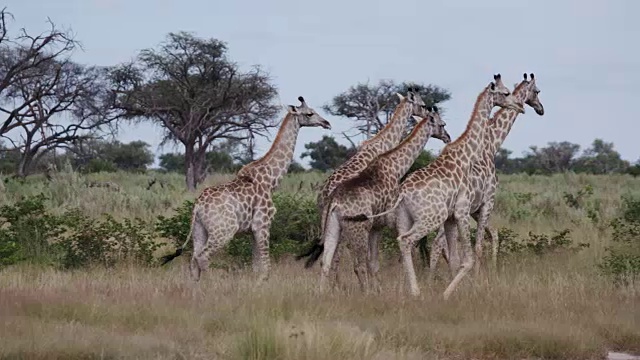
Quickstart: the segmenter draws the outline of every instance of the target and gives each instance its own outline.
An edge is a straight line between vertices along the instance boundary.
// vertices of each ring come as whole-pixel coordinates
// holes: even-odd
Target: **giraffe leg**
[[[254,211],[251,227],[254,239],[253,256],[253,271],[259,274],[258,283],[261,283],[267,280],[269,276],[270,266],[269,245],[269,241],[271,221],[276,212],[275,207],[272,205],[262,209],[258,209]]]
[[[456,209],[454,216],[455,224],[458,231],[458,236],[461,243],[461,247],[463,259],[459,269],[450,283],[445,290],[443,294],[444,299],[447,300],[463,278],[470,271],[474,264],[474,252],[471,246],[470,238],[469,223],[470,216],[468,210],[468,201],[465,199],[460,207]],[[449,254],[452,254],[451,249]]]
[[[456,274],[460,266],[460,251],[458,248],[459,234],[456,223],[455,218],[449,218],[444,224],[446,245],[444,248],[447,254],[450,273],[452,277]]]
[[[370,291],[370,276],[369,239],[369,235],[371,228],[371,221],[366,221],[364,222],[350,222],[342,225],[342,237],[345,241],[353,256],[354,266],[354,271],[359,282],[362,292],[367,293]]]
[[[435,229],[437,229],[439,222],[435,221],[425,221],[423,218],[422,221],[415,221],[410,229],[405,232],[400,232],[402,228],[406,228],[408,212],[404,206],[399,207],[397,220],[398,224],[399,236],[397,238],[403,259],[405,274],[408,281],[411,295],[417,296],[421,293],[418,285],[413,262],[411,249],[415,243]]]
[[[380,266],[379,261],[379,245],[382,240],[382,231],[379,229],[372,229],[369,235],[369,271],[371,274],[374,288],[377,293],[381,293],[381,283],[378,274]]]
[[[195,282],[199,281],[201,274],[201,269],[198,264],[197,258],[197,254],[200,254],[204,248],[207,242],[207,232],[205,228],[202,224],[197,216],[196,217],[193,224],[192,233],[193,247],[193,251],[190,263],[190,269],[191,277]]]
[[[483,250],[483,245],[485,233],[487,229],[490,212],[490,208],[485,202],[480,208],[477,212],[472,215],[477,222],[476,241],[475,245],[476,261],[474,267],[474,271],[477,276],[484,256]]]
[[[322,254],[321,269],[320,283],[319,287],[321,292],[326,290],[327,281],[333,267],[333,261],[340,236],[340,224],[336,213],[331,213],[326,221],[330,222],[325,226],[324,241],[324,249]]]
[[[194,258],[192,261],[192,275],[197,276],[197,279],[199,279],[201,271],[208,269],[211,256],[219,251],[232,239],[235,234],[235,231],[230,231],[226,232],[220,231],[214,232],[210,229],[206,230],[209,234],[206,244],[199,253],[194,253]],[[195,271],[195,267],[199,268]]]
[[[497,260],[499,248],[499,235],[497,229],[491,226],[487,226],[487,232],[489,237],[492,244],[492,264],[495,270],[496,268],[497,270]]]
[[[443,251],[446,246],[446,239],[444,230],[444,226],[441,226],[438,231],[437,235],[432,241],[430,248],[429,261],[429,270],[428,279],[430,283],[433,278],[440,255]]]
[[[333,289],[342,285],[339,274],[339,265],[342,254],[347,251],[346,247],[342,246],[338,243],[335,250],[331,266],[330,275],[332,277],[331,281],[331,285]]]

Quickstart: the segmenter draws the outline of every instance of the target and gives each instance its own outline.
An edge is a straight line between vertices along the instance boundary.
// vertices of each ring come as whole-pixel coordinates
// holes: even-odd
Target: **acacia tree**
[[[70,143],[84,137],[95,136],[116,118],[109,116],[108,107],[104,105],[107,98],[104,71],[97,68],[79,65],[68,59],[78,44],[69,33],[57,30],[54,24],[50,22],[51,27],[48,32],[35,36],[28,35],[23,28],[17,36],[10,37],[6,24],[11,15],[3,9],[0,13],[0,112],[6,116],[0,123],[0,136],[20,152],[20,160],[17,165],[16,174],[23,177],[27,175],[32,167],[40,158],[56,148],[65,147]]]
[[[372,85],[368,83],[359,83],[333,98],[331,102],[323,107],[325,111],[335,116],[340,116],[353,119],[356,123],[355,129],[360,133],[364,134],[367,138],[381,130],[389,121],[399,101],[396,93],[406,94],[408,88],[415,88],[422,97],[427,106],[432,106],[450,100],[451,94],[446,90],[434,85],[428,85],[405,82],[399,84],[391,80],[381,80],[378,84]]]
[[[226,56],[227,48],[225,43],[215,39],[200,39],[187,32],[168,33],[166,40],[155,49],[143,49],[134,62],[114,67],[111,72],[115,100],[115,107],[131,118],[153,121],[163,127],[165,134],[162,144],[169,142],[180,143],[185,147],[185,168],[187,189],[194,191],[207,174],[206,151],[218,142],[226,140],[245,141],[251,145],[256,135],[266,136],[269,128],[275,127],[274,116],[281,110],[273,101],[278,93],[268,74],[256,66],[244,73]]]

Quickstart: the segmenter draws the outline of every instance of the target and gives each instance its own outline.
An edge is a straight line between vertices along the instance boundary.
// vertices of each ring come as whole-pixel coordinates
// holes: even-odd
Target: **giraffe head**
[[[524,81],[528,83],[525,85],[528,86],[526,93],[526,97],[524,103],[528,105],[533,108],[536,113],[541,116],[544,115],[544,108],[538,97],[540,91],[536,84],[534,75],[532,72],[530,75],[530,80],[527,82],[527,74],[524,72]]]
[[[428,122],[428,126],[430,129],[431,136],[440,140],[447,144],[451,142],[451,138],[449,134],[445,128],[446,124],[441,118],[438,108],[434,106],[426,108],[427,116],[424,117],[414,116],[413,117],[418,123],[424,119]]]
[[[331,126],[329,122],[318,114],[315,110],[309,107],[302,96],[299,96],[298,99],[302,104],[300,106],[288,105],[287,108],[288,113],[292,115],[296,120],[301,127],[321,127],[327,129],[331,129]]]
[[[409,88],[406,97],[399,93],[395,93],[399,98],[401,103],[404,102],[412,106],[410,115],[415,115],[425,117],[425,107],[426,105],[421,97],[418,92],[418,88]]]
[[[503,82],[500,74],[494,74],[494,82],[489,83],[489,92],[491,96],[490,101],[492,101],[493,105],[514,110],[520,113],[525,113],[524,108],[511,93],[511,91],[505,86]]]

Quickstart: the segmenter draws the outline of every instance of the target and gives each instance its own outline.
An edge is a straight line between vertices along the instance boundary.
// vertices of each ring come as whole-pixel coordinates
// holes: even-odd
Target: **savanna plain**
[[[174,251],[188,228],[188,205],[197,195],[184,190],[183,178],[176,174],[146,174],[102,173],[85,175],[63,170],[49,180],[35,175],[23,182],[5,177],[0,184],[0,201],[5,217],[0,235],[0,256],[13,260],[0,263],[0,359],[605,359],[609,350],[640,354],[640,297],[638,293],[638,235],[634,216],[640,193],[640,180],[628,175],[578,175],[571,173],[548,176],[502,175],[491,225],[500,229],[501,246],[498,267],[485,263],[479,275],[468,277],[447,302],[441,296],[449,278],[446,264],[440,260],[433,282],[427,282],[427,268],[417,248],[414,256],[422,292],[418,298],[409,296],[392,230],[384,238],[380,273],[383,287],[381,294],[361,294],[347,253],[341,262],[341,286],[328,293],[318,293],[319,266],[307,269],[293,257],[316,237],[315,187],[326,175],[316,173],[288,174],[277,193],[278,214],[272,227],[272,271],[269,280],[257,288],[250,264],[250,244],[247,237],[240,237],[213,260],[211,269],[195,284],[188,274],[189,251],[165,266],[158,266],[158,258]],[[25,221],[20,229],[6,220],[7,212],[23,211],[44,224],[57,223],[61,232]],[[34,232],[51,232],[51,237],[31,250],[8,240],[36,236]],[[230,179],[230,175],[209,176],[206,186]],[[116,183],[117,187],[87,187],[91,181]]]

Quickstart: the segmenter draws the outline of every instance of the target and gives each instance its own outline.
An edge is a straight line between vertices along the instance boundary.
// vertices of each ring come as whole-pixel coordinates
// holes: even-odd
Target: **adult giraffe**
[[[173,254],[164,257],[163,265],[181,254],[191,237],[193,237],[194,249],[190,267],[192,278],[198,282],[202,271],[207,269],[210,256],[224,247],[236,233],[249,231],[253,232],[253,269],[260,274],[259,280],[267,280],[270,265],[269,250],[269,238],[271,221],[276,212],[272,199],[272,192],[276,189],[291,163],[298,134],[301,127],[320,127],[331,130],[331,124],[306,104],[304,98],[299,96],[300,106],[289,105],[280,129],[270,149],[263,157],[244,166],[230,182],[205,188],[196,200],[192,215],[190,231],[184,244]]]
[[[465,258],[458,272],[445,291],[443,295],[446,300],[474,264],[474,257],[470,247],[469,230],[469,221],[470,191],[467,180],[472,165],[479,158],[483,139],[485,124],[489,118],[491,110],[495,107],[508,107],[520,112],[524,112],[522,105],[517,103],[509,90],[503,83],[500,74],[495,74],[494,81],[485,87],[478,97],[466,129],[455,141],[445,146],[441,153],[432,163],[408,175],[401,185],[398,198],[394,205],[390,210],[374,215],[364,213],[351,218],[352,221],[363,221],[395,212],[397,230],[399,235],[397,239],[400,247],[406,275],[409,281],[411,295],[418,295],[420,291],[418,286],[410,250],[415,243],[430,232],[437,229],[444,223],[446,235],[457,229],[464,253]]]
[[[380,155],[385,152],[390,150],[399,144],[406,129],[411,116],[416,115],[422,117],[427,116],[425,104],[415,89],[409,88],[406,97],[397,92],[400,102],[396,107],[388,124],[372,138],[363,142],[355,154],[333,172],[325,181],[317,198],[317,204],[320,215],[325,213],[327,200],[331,194],[338,185],[355,177]],[[305,262],[305,267],[310,267],[322,254],[324,247],[323,237],[321,235],[306,252],[297,256],[296,261],[306,257],[311,257]],[[337,268],[340,258],[339,253],[335,253],[333,267]],[[321,216],[320,229],[324,229],[324,217]]]
[[[519,112],[507,108],[503,108],[498,110],[487,123],[485,132],[482,156],[477,162],[473,164],[469,179],[472,188],[471,197],[471,215],[477,223],[476,243],[475,250],[478,262],[475,266],[477,270],[483,256],[483,243],[485,232],[489,235],[492,246],[492,264],[497,264],[498,240],[497,230],[487,224],[495,203],[495,197],[498,181],[495,166],[495,156],[510,132]],[[544,116],[544,107],[538,96],[540,92],[533,73],[528,78],[525,72],[522,81],[516,85],[513,94],[517,102],[530,106],[540,116]],[[455,272],[457,255],[453,263],[449,259],[451,249],[448,248],[443,226],[431,245],[429,266],[431,271],[428,277],[432,276],[441,253],[453,273]],[[454,249],[456,241],[450,242]]]
[[[334,191],[330,198],[327,211],[321,215],[325,218],[325,226],[323,230],[325,249],[323,255],[320,288],[324,289],[330,271],[334,271],[332,258],[341,241],[354,250],[354,269],[363,291],[369,291],[370,277],[375,281],[376,289],[380,289],[377,274],[379,268],[378,261],[378,247],[386,221],[366,221],[362,222],[342,221],[342,218],[358,214],[384,211],[392,205],[397,196],[399,182],[414,162],[430,137],[438,138],[445,143],[449,143],[451,139],[436,108],[432,108],[425,118],[415,117],[417,123],[410,135],[397,146],[381,155],[356,177],[340,184]]]

